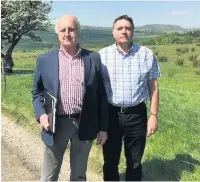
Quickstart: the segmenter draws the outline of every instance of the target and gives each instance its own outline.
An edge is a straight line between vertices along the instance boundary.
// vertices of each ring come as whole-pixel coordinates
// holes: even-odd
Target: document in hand
[[[48,114],[48,119],[50,127],[51,128],[49,128],[52,133],[55,133],[55,127],[56,111],[56,107],[57,99],[49,93],[45,91],[44,92],[44,106],[47,116]]]

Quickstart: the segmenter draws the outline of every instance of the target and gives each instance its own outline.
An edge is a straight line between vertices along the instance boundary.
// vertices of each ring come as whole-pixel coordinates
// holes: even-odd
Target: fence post
[[[7,85],[6,78],[5,69],[4,58],[1,59],[1,63],[2,65],[1,66],[2,74],[4,82],[4,87],[6,93],[7,90]]]

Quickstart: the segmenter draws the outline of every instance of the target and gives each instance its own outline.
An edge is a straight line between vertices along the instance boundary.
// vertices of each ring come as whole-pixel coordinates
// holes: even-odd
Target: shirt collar
[[[126,55],[131,53],[132,52],[137,52],[138,48],[137,49],[138,46],[136,44],[132,43],[132,45],[130,49],[128,50],[126,54],[125,54],[119,49],[118,48],[116,44],[116,41],[114,45],[113,45],[116,50],[121,54],[125,56]]]
[[[60,47],[59,51],[65,55],[66,57],[71,58],[69,57],[74,58],[80,56],[82,50],[79,44],[77,44],[77,53],[76,54],[72,56],[65,51],[67,50],[64,49],[62,45],[60,45]]]

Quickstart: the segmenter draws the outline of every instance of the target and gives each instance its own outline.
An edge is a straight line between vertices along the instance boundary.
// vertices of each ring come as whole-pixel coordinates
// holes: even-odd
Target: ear
[[[114,35],[114,28],[112,31],[112,35]]]

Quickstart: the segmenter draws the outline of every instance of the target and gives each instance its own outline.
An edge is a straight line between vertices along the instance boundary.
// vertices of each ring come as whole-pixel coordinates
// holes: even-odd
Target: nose
[[[64,33],[65,35],[66,36],[70,34],[69,30],[67,28]]]
[[[122,33],[126,33],[126,29],[124,27],[122,30]]]

